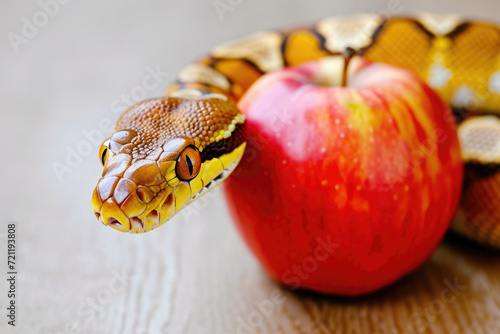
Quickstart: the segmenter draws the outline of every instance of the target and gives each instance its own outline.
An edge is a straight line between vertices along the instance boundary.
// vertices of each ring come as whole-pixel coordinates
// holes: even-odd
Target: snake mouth
[[[112,220],[108,225],[113,228],[122,231],[120,230],[124,230],[128,231],[128,228],[121,224],[118,220],[114,219],[112,219]]]

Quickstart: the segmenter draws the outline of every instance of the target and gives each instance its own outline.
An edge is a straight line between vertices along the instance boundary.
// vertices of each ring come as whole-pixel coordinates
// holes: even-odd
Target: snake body
[[[105,168],[92,197],[93,211],[102,223],[121,231],[139,233],[151,230],[166,222],[187,205],[225,179],[237,165],[245,150],[245,119],[236,104],[254,82],[267,72],[326,57],[350,54],[361,55],[369,61],[385,63],[411,70],[430,85],[455,112],[465,167],[465,178],[460,206],[452,227],[456,231],[475,240],[494,247],[500,247],[500,171],[500,121],[497,117],[500,110],[500,26],[493,24],[467,20],[455,15],[422,14],[414,17],[385,18],[377,15],[361,15],[343,18],[336,17],[325,19],[310,27],[258,33],[214,48],[209,55],[185,67],[164,97],[141,102],[133,106],[122,115],[115,126],[116,131],[101,148],[100,155]]]

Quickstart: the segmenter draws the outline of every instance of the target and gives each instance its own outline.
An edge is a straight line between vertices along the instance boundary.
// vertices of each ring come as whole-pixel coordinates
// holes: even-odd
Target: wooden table
[[[88,231],[77,237],[47,241],[51,245],[28,245],[26,241],[21,243],[23,258],[19,287],[21,293],[19,323],[31,333],[62,333],[64,326],[77,326],[77,333],[326,333],[496,333],[500,327],[500,276],[499,255],[479,249],[460,240],[448,239],[442,244],[432,258],[421,269],[392,286],[370,296],[352,299],[317,295],[305,292],[291,292],[268,278],[245,247],[227,217],[222,199],[216,196],[211,202],[209,210],[203,210],[189,221],[178,217],[156,232],[140,236],[122,234],[100,226],[90,217],[82,225],[80,231]],[[20,240],[36,240],[37,233],[28,231],[20,222]],[[55,228],[47,231],[56,238],[59,232]],[[28,258],[28,251],[34,252],[35,256]],[[46,257],[53,260],[48,262],[40,260]]]
[[[2,67],[0,142],[2,156],[0,198],[2,217],[0,221],[0,265],[3,275],[0,280],[0,333],[32,333],[51,334],[74,333],[197,333],[235,334],[249,333],[500,333],[500,254],[479,249],[460,240],[446,240],[429,261],[418,271],[387,289],[363,298],[349,299],[287,291],[265,275],[236,232],[218,190],[190,216],[180,215],[156,231],[140,236],[119,233],[98,223],[90,210],[90,195],[101,172],[97,144],[92,144],[67,172],[58,176],[53,163],[66,164],[71,150],[82,149],[89,133],[109,134],[109,130],[99,128],[105,120],[114,121],[125,107],[123,96],[138,91],[149,68],[171,73],[161,78],[155,88],[145,91],[148,97],[160,95],[181,66],[218,43],[261,29],[312,21],[330,14],[383,11],[389,9],[387,0],[372,1],[362,4],[325,1],[244,1],[225,13],[222,21],[210,1],[188,2],[115,0],[103,2],[91,0],[68,2],[15,53],[7,37],[1,40],[0,63]],[[440,2],[400,0],[404,11],[427,9],[441,12],[450,10],[474,16],[495,18],[500,9],[498,0]],[[6,235],[8,222],[15,222],[17,231],[17,319],[15,328],[7,325]],[[20,34],[24,16],[30,20],[41,8],[35,0],[19,2],[7,1],[0,3],[0,33],[6,37],[11,31]]]

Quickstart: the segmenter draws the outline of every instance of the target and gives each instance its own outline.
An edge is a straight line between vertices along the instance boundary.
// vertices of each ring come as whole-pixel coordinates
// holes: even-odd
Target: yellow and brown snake
[[[411,17],[386,18],[375,15],[327,18],[309,27],[257,33],[242,39],[216,47],[205,57],[185,67],[165,96],[138,103],[125,112],[116,123],[115,132],[99,151],[105,169],[92,196],[93,211],[103,224],[124,232],[143,233],[162,225],[187,205],[225,179],[239,162],[245,149],[245,119],[236,104],[254,82],[267,72],[334,55],[358,54],[370,61],[386,63],[410,70],[428,83],[456,113],[465,171],[462,199],[452,229],[489,246],[500,247],[500,121],[497,116],[500,111],[500,27],[495,24],[467,20],[459,16],[422,14]]]

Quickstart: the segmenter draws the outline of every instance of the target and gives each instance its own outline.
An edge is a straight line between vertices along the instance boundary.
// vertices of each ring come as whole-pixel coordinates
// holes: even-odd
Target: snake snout
[[[99,181],[94,191],[92,198],[92,204],[94,212],[96,216],[102,224],[109,226],[120,231],[128,232],[131,228],[131,222],[128,214],[124,210],[123,205],[132,194],[136,192],[136,186],[129,180],[117,177],[116,175],[111,177],[102,177]]]
[[[166,218],[172,215],[172,189],[166,186],[165,181],[158,185],[139,185],[127,178],[121,178],[117,176],[104,176],[99,181],[94,191],[92,198],[92,204],[93,210],[98,220],[104,225],[123,232],[143,233],[160,225],[160,218]]]

